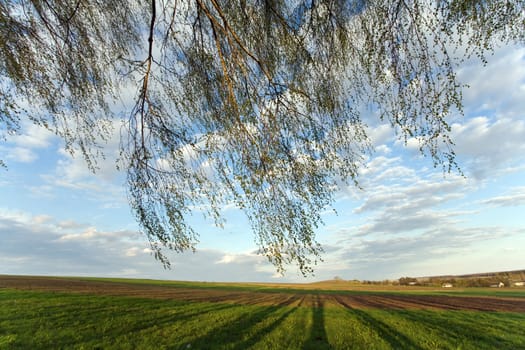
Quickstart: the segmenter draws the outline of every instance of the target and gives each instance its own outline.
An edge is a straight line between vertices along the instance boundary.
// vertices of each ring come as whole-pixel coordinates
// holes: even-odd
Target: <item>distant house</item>
[[[413,286],[418,285],[418,282],[414,281],[410,282],[409,281],[408,285]]]
[[[523,281],[519,281],[521,282],[514,282],[514,286],[521,287],[525,286],[525,282]]]
[[[500,282],[497,284],[490,285],[491,288],[500,288],[504,287],[504,283],[502,282]]]
[[[442,288],[451,288],[453,287],[452,283],[443,283],[442,286]]]

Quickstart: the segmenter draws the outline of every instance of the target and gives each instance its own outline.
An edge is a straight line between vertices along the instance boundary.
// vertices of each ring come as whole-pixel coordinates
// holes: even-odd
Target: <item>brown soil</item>
[[[0,275],[0,288],[57,292],[71,292],[103,295],[124,296],[192,301],[220,302],[253,305],[289,305],[315,307],[334,306],[359,309],[368,308],[391,309],[428,309],[451,310],[496,311],[525,312],[525,299],[520,298],[453,296],[443,295],[438,296],[428,295],[407,295],[382,293],[372,294],[338,294],[317,292],[296,294],[288,292],[277,293],[197,288],[184,288],[180,287],[84,280],[80,279],[24,276],[10,276]]]

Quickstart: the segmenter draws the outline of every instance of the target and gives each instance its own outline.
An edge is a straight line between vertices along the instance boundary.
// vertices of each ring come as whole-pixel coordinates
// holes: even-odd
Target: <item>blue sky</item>
[[[328,209],[323,215],[325,223],[316,234],[325,249],[324,261],[315,268],[315,276],[305,279],[291,266],[283,277],[262,257],[255,254],[256,246],[247,221],[236,208],[226,208],[224,213],[227,219],[224,229],[216,228],[197,212],[190,218],[201,235],[197,253],[171,254],[172,270],[165,270],[150,254],[148,244],[140,234],[127,204],[123,175],[115,169],[114,160],[118,153],[118,126],[113,139],[106,145],[107,159],[99,161],[100,171],[91,175],[80,156],[72,157],[64,150],[62,141],[47,131],[31,124],[23,124],[21,133],[0,144],[0,157],[8,166],[8,170],[0,169],[0,274],[106,276],[216,281],[306,282],[333,278],[381,280],[401,277],[525,269],[525,47],[504,47],[496,51],[485,68],[472,59],[459,68],[459,78],[470,87],[464,91],[465,114],[451,116],[452,134],[459,163],[466,177],[432,168],[431,159],[421,157],[415,140],[409,140],[407,146],[396,140],[389,126],[369,120],[369,132],[376,150],[360,173],[361,190],[351,186],[340,188],[334,204],[337,214]]]

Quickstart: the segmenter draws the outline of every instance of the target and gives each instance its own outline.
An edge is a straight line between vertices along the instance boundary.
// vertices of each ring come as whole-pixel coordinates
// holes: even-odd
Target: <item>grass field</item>
[[[301,285],[223,284],[156,281],[26,277],[0,276],[0,349],[57,349],[66,348],[91,349],[525,349],[525,290],[475,290],[447,291],[404,288],[379,288],[372,290],[363,287],[323,284]]]

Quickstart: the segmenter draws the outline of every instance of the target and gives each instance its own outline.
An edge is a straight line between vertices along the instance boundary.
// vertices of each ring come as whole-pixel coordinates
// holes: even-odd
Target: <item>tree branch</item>
[[[148,56],[146,60],[146,71],[144,75],[142,89],[141,87],[140,102],[141,130],[141,142],[142,148],[145,148],[145,137],[144,133],[145,125],[145,106],[148,100],[147,93],[149,80],[153,58],[153,53],[154,29],[156,18],[156,0],[151,0],[151,9],[152,11],[150,25],[148,41],[149,45],[148,50]]]

